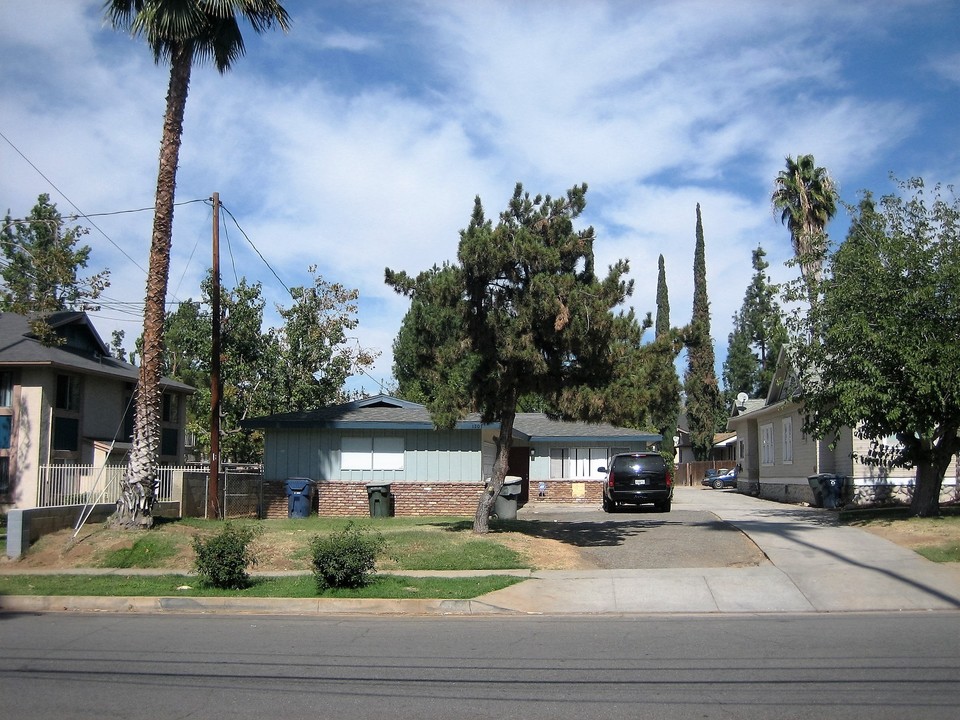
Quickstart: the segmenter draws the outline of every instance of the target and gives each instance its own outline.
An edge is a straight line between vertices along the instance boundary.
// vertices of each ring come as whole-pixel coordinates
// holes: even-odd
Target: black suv
[[[614,455],[609,462],[609,467],[598,468],[598,472],[609,473],[603,492],[603,509],[607,512],[614,512],[619,505],[627,503],[638,505],[645,503],[653,503],[660,512],[670,512],[673,493],[673,485],[671,473],[663,457],[657,452],[636,452]]]

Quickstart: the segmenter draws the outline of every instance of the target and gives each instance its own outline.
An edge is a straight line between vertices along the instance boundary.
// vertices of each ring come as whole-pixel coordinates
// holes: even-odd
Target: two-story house
[[[48,315],[46,321],[60,339],[61,345],[43,345],[31,331],[29,317],[6,312],[0,314],[0,507],[27,509],[41,504],[40,470],[48,466],[121,464],[130,445],[133,426],[132,396],[138,377],[138,367],[113,358],[85,312],[61,312]],[[160,462],[169,465],[182,464],[184,448],[185,398],[194,391],[190,386],[164,378]]]

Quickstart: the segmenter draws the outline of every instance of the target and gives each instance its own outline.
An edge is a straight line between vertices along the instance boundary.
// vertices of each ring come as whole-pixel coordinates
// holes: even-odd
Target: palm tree
[[[121,495],[117,502],[116,523],[122,526],[151,526],[151,509],[155,499],[161,404],[160,382],[163,354],[163,334],[174,208],[175,187],[184,113],[193,62],[212,60],[220,73],[225,73],[245,51],[238,18],[243,17],[258,34],[277,24],[285,31],[289,26],[289,14],[276,0],[107,0],[104,5],[106,17],[113,27],[145,38],[153,51],[156,63],[170,62],[170,74],[163,127],[145,302],[143,346],[135,412],[133,444]]]
[[[835,185],[825,168],[816,167],[813,155],[799,155],[795,163],[791,156],[786,156],[786,169],[781,171],[775,181],[775,188],[771,198],[774,209],[781,211],[781,221],[786,224],[790,232],[795,256],[799,263],[812,303],[815,299],[815,289],[821,278],[823,261],[826,250],[825,226],[836,213],[838,196]]]

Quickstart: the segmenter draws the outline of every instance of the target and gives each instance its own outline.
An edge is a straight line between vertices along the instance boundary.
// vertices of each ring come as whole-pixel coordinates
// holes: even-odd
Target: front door
[[[522,477],[521,488],[521,493],[518,499],[519,504],[527,503],[529,496],[529,476],[530,458],[529,454],[530,450],[528,447],[511,447],[508,459],[508,475],[517,476]]]

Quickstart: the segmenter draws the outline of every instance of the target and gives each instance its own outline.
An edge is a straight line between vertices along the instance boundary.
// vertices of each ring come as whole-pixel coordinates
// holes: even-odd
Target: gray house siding
[[[282,479],[289,477],[307,477],[317,480],[335,480],[361,483],[411,481],[434,482],[477,482],[482,479],[481,462],[481,445],[479,433],[453,430],[415,430],[409,431],[381,430],[342,430],[297,428],[288,430],[270,429],[266,431],[264,466],[265,478]],[[341,466],[341,447],[343,438],[387,438],[402,438],[404,447],[403,470],[344,470]]]

